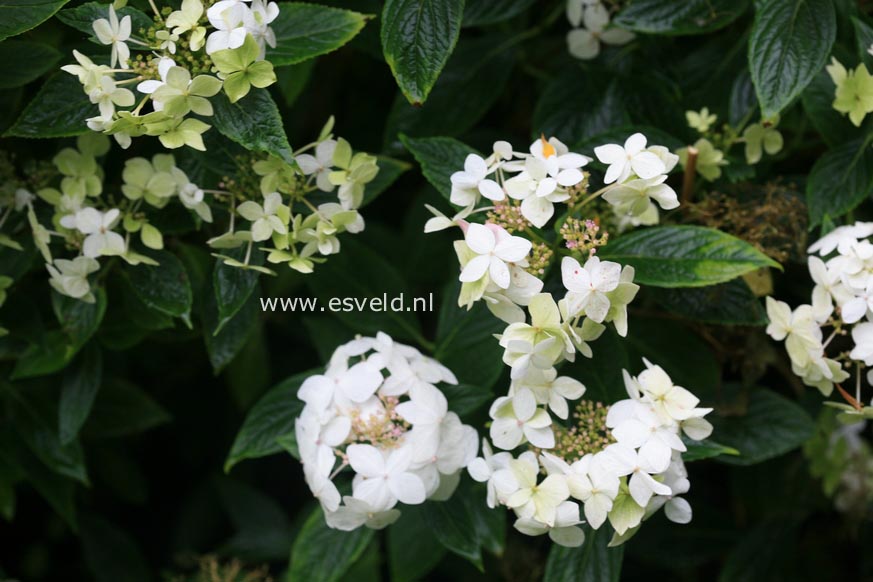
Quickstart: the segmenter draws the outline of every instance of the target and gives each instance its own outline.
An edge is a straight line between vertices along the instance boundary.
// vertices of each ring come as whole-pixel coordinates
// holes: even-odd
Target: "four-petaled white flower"
[[[534,394],[528,389],[520,389],[511,397],[501,397],[495,400],[489,413],[493,420],[490,431],[491,440],[496,446],[505,450],[511,450],[526,440],[536,447],[543,448],[552,448],[555,442],[554,433],[550,427],[551,419],[545,410],[538,408]]]
[[[315,175],[317,188],[325,192],[330,192],[334,190],[335,186],[330,182],[329,177],[333,164],[333,159],[337,144],[336,140],[330,139],[326,139],[317,145],[315,151],[315,155],[309,154],[301,154],[296,156],[295,159],[304,175]]]
[[[577,28],[569,32],[567,36],[568,49],[571,55],[579,59],[587,60],[596,58],[600,52],[600,42],[611,45],[622,45],[633,40],[636,36],[631,32],[617,27],[608,27],[610,21],[608,11],[604,5],[597,3],[585,7],[584,12],[578,22],[584,24],[584,28]]]
[[[112,46],[110,66],[115,67],[117,63],[124,69],[129,68],[128,62],[130,52],[126,42],[130,39],[131,31],[131,15],[126,15],[120,21],[112,4],[109,4],[109,19],[102,18],[94,21],[92,25],[95,35],[102,44]]]
[[[280,234],[287,234],[287,227],[279,215],[282,210],[287,208],[282,205],[282,198],[279,193],[274,192],[264,196],[264,203],[261,205],[253,201],[242,202],[236,211],[244,218],[252,222],[252,240],[256,242],[269,239],[274,232]]]
[[[606,261],[601,261],[597,256],[592,256],[586,262],[583,268],[576,259],[569,257],[564,257],[561,265],[563,283],[568,292],[566,297],[570,314],[577,314],[584,311],[587,317],[598,323],[604,320],[610,308],[610,301],[607,293],[613,291],[618,287],[621,277],[621,266],[617,263]]]
[[[524,238],[510,235],[504,228],[491,224],[482,225],[472,222],[467,228],[465,239],[468,246],[477,256],[470,260],[464,268],[459,277],[461,282],[474,282],[479,280],[487,274],[492,282],[502,289],[507,289],[510,285],[511,278],[508,264],[524,260],[530,252],[532,245],[530,241]]]
[[[372,445],[352,444],[347,447],[346,452],[351,467],[357,474],[353,483],[354,497],[361,499],[375,507],[391,507],[397,502],[413,505],[423,503],[426,497],[425,485],[420,478],[410,471],[414,453],[410,446],[401,446],[386,454]]]
[[[449,201],[458,206],[466,207],[475,204],[482,195],[492,201],[499,201],[505,198],[504,191],[497,182],[487,177],[491,171],[483,158],[476,154],[470,154],[465,158],[464,170],[453,173],[450,178],[452,187]]]
[[[64,228],[75,229],[86,236],[82,245],[82,252],[85,257],[94,258],[103,255],[120,255],[124,253],[126,248],[124,238],[119,234],[111,230],[120,216],[120,211],[116,209],[111,209],[103,213],[92,207],[85,207],[74,214],[61,217],[61,224]]]
[[[604,180],[605,185],[624,181],[632,175],[642,179],[651,179],[666,172],[666,165],[658,155],[646,149],[647,139],[642,133],[635,133],[626,140],[624,146],[613,144],[609,144],[596,147],[594,151],[599,161],[609,165]]]
[[[523,457],[516,460],[511,460],[507,469],[501,470],[496,478],[502,484],[497,487],[505,487],[513,491],[508,496],[506,502],[507,506],[514,509],[519,517],[523,519],[533,518],[545,525],[552,527],[556,526],[557,508],[570,496],[565,476],[555,474],[549,475],[538,484],[537,480],[539,469],[536,460],[529,457]]]
[[[60,259],[55,259],[53,264],[45,265],[51,276],[50,285],[61,294],[88,302],[93,302],[95,298],[91,292],[88,280],[89,275],[99,270],[99,264],[95,259],[83,256],[79,256],[72,260]]]

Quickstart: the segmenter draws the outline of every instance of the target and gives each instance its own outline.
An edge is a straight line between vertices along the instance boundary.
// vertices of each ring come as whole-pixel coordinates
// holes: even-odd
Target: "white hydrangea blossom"
[[[295,422],[296,440],[307,483],[324,510],[327,524],[332,528],[350,530],[363,526],[379,530],[394,522],[400,515],[397,504],[416,505],[430,499],[446,499],[455,489],[461,472],[475,456],[478,448],[478,436],[473,428],[463,424],[455,413],[451,411],[438,383],[456,384],[457,380],[449,369],[411,347],[394,341],[381,331],[376,337],[360,337],[336,349],[324,373],[308,377],[299,388],[298,397],[306,404]],[[342,497],[335,483],[349,473],[352,494]]]
[[[470,461],[468,471],[473,479],[487,483],[489,506],[503,505],[513,510],[517,517],[515,528],[528,536],[548,533],[554,542],[571,548],[584,543],[584,533],[578,526],[584,520],[596,530],[609,520],[616,533],[613,543],[621,543],[630,537],[642,521],[663,507],[667,518],[677,523],[689,523],[692,510],[687,501],[679,496],[688,492],[690,486],[681,455],[687,448],[680,436],[684,433],[690,440],[701,440],[709,436],[713,426],[704,418],[712,409],[698,407],[699,401],[690,391],[674,384],[662,368],[644,360],[646,368],[636,379],[624,371],[627,398],[605,408],[591,406],[578,408],[577,424],[568,428],[553,424],[543,404],[550,403],[556,393],[562,398],[577,400],[583,396],[585,387],[568,377],[557,385],[554,370],[544,377],[552,379],[543,384],[541,374],[534,380],[524,379],[514,381],[509,396],[499,398],[492,407],[491,439],[494,445],[511,452],[493,454],[487,441],[483,442],[483,456]],[[542,387],[537,392],[527,387],[528,382]]]
[[[769,297],[765,301],[770,322],[766,332],[775,340],[784,341],[794,372],[807,385],[818,389],[828,397],[836,386],[847,404],[827,402],[843,411],[843,420],[859,421],[873,414],[873,408],[864,405],[861,395],[862,378],[866,377],[867,384],[873,385],[873,373],[868,369],[873,363],[873,246],[869,239],[873,234],[873,222],[857,222],[850,225],[837,227],[809,247],[808,267],[814,286],[810,302],[793,309],[787,304]],[[854,376],[854,397],[840,385]]]
[[[601,53],[601,43],[609,45],[624,45],[636,38],[632,32],[610,25],[610,16],[609,9],[599,0],[567,0],[566,12],[568,20],[573,28],[567,35],[566,39],[569,53],[574,57],[581,60],[590,60],[595,58]]]

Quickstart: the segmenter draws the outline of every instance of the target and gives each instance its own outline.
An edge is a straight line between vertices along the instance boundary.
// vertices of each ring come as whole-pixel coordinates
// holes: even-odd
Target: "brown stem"
[[[681,195],[681,204],[687,204],[691,199],[695,181],[697,157],[699,152],[696,147],[690,146],[687,149],[687,160],[685,166],[682,192]]]

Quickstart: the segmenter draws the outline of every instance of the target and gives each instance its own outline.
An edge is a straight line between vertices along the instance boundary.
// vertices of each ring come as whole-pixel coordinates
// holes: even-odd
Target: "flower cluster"
[[[163,249],[163,235],[144,210],[144,205],[162,209],[175,199],[206,221],[212,220],[210,210],[203,200],[204,192],[178,167],[172,154],[160,154],[149,160],[142,158],[128,159],[123,171],[122,198],[104,196],[103,171],[97,160],[108,152],[110,144],[106,136],[89,134],[78,138],[77,148],[64,148],[52,160],[59,180],[45,185],[33,193],[23,187],[17,190],[14,205],[10,205],[8,211],[15,209],[26,214],[35,244],[45,261],[52,287],[61,294],[88,302],[95,300],[89,277],[100,269],[99,258],[116,255],[131,264],[157,264],[154,260],[133,250],[130,240],[136,235],[144,246],[153,249]],[[75,250],[78,254],[71,258],[56,257],[51,245],[53,239],[60,239],[66,248]],[[40,200],[52,210],[47,213],[35,207]]]
[[[861,390],[862,372],[873,363],[873,273],[873,243],[868,239],[873,233],[873,223],[857,222],[851,225],[838,227],[810,246],[808,264],[811,277],[815,284],[810,302],[792,310],[786,303],[767,297],[767,311],[770,322],[766,332],[777,341],[785,341],[793,372],[807,385],[816,387],[826,396],[830,395],[835,385],[848,404],[828,403],[844,409],[846,420],[861,420],[866,417],[873,417],[873,407],[861,405]],[[850,377],[850,370],[855,376],[855,397],[850,395],[839,385]],[[868,370],[866,376],[867,384],[873,384],[873,370]],[[838,341],[841,336],[851,337],[851,342]],[[824,332],[826,328],[831,330],[826,339]],[[827,354],[830,347],[832,358]]]
[[[548,534],[555,543],[571,547],[583,544],[582,514],[589,525],[596,530],[608,519],[617,534],[612,543],[621,543],[634,534],[641,522],[663,506],[668,519],[677,523],[689,523],[692,507],[680,496],[691,488],[680,453],[687,449],[680,435],[699,441],[710,435],[713,427],[703,417],[712,410],[698,407],[699,401],[690,391],[675,385],[663,369],[646,361],[647,369],[635,378],[623,372],[628,397],[607,407],[580,403],[569,427],[553,427],[543,406],[548,405],[559,417],[567,419],[567,399],[580,399],[586,388],[574,379],[556,376],[554,371],[513,381],[509,395],[498,399],[491,408],[492,423],[490,436],[494,445],[506,451],[494,454],[487,441],[483,441],[483,456],[473,460],[467,470],[476,481],[487,482],[489,507],[500,505],[513,509],[517,517],[515,528],[528,535]],[[521,447],[527,448],[515,456],[511,451]]]
[[[595,155],[606,167],[603,188],[588,195],[589,175],[581,169],[591,161],[588,157],[572,152],[556,138],[535,140],[527,152],[516,152],[508,142],[497,141],[487,159],[474,153],[467,156],[463,170],[452,173],[450,202],[464,208],[451,219],[429,207],[434,216],[424,227],[427,233],[459,225],[465,237],[454,244],[461,267],[459,304],[468,308],[481,298],[496,316],[513,325],[525,321],[524,307],[542,290],[543,282],[536,274],[543,274],[559,250],[566,254],[562,264],[565,285],[570,292],[567,303],[560,310],[550,295],[537,301],[541,308],[534,318],[555,317],[562,334],[547,348],[527,337],[531,349],[546,349],[555,356],[546,368],[564,357],[571,360],[576,346],[586,354],[586,341],[598,337],[604,321],[614,321],[619,329],[626,328],[625,307],[636,292],[632,268],[608,262],[602,263],[593,255],[609,239],[596,220],[574,216],[601,195],[618,217],[639,217],[654,214],[657,223],[658,207],[671,210],[679,205],[675,191],[665,181],[679,158],[661,146],[647,146],[646,137],[638,133],[629,137],[623,145],[609,144],[594,148]],[[545,226],[556,214],[555,204],[566,204],[569,210],[560,218],[559,238],[551,243],[534,230]],[[489,212],[486,224],[467,221],[472,214]],[[495,206],[477,207],[483,198]],[[518,346],[511,332],[505,340]],[[586,323],[579,325],[582,316],[587,316]]]
[[[422,504],[426,499],[445,500],[453,493],[459,481],[461,472],[475,456],[479,438],[472,427],[462,424],[458,416],[449,410],[446,398],[436,385],[442,382],[452,384],[458,383],[450,370],[411,347],[395,342],[381,331],[376,337],[360,337],[336,349],[324,373],[306,378],[297,395],[306,404],[295,424],[296,440],[307,484],[324,509],[327,524],[335,529],[350,530],[363,526],[380,529],[396,521],[400,514],[396,504]],[[345,473],[351,473],[351,495],[342,496],[336,482]]]
[[[567,43],[570,54],[576,58],[584,60],[594,59],[599,55],[602,43],[610,45],[625,45],[636,37],[632,32],[610,25],[610,8],[601,0],[568,0],[566,9],[567,17],[573,28],[567,35]]]
[[[99,115],[83,121],[94,131],[111,134],[122,147],[128,148],[133,138],[144,135],[157,136],[164,147],[172,149],[186,145],[204,151],[202,135],[211,126],[190,114],[206,117],[214,115],[211,100],[223,89],[231,103],[246,96],[252,87],[263,88],[276,81],[272,64],[264,60],[266,46],[275,47],[276,37],[269,25],[279,14],[279,4],[265,0],[219,0],[206,9],[200,0],[184,0],[178,10],[159,12],[154,5],[153,26],[134,32],[131,13],[120,17],[113,5],[109,5],[105,18],[96,19],[92,25],[97,42],[111,47],[109,65],[98,63],[78,51],[73,51],[77,64],[63,65],[62,70],[77,76],[92,103],[98,105]],[[129,44],[145,51],[132,59]],[[134,84],[141,97],[137,104],[137,94],[124,86]],[[125,9],[146,20],[146,15],[132,9]],[[151,103],[150,111],[143,112],[146,103]]]

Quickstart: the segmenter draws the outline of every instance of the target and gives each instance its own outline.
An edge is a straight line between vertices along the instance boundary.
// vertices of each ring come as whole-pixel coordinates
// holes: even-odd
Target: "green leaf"
[[[248,562],[279,561],[287,559],[288,549],[293,543],[294,533],[285,513],[284,508],[271,497],[255,488],[228,478],[217,479],[217,486],[222,502],[236,531],[233,537],[222,545],[222,552],[237,557]]]
[[[216,304],[218,311],[218,322],[212,331],[213,335],[217,335],[227,323],[231,321],[249,299],[257,286],[259,275],[257,271],[229,266],[218,260],[215,264],[213,272],[213,285]],[[242,261],[245,254],[244,248],[226,250],[227,255]],[[258,252],[251,255],[250,264],[258,266],[263,265],[263,254]]]
[[[94,576],[94,582],[147,582],[153,579],[145,558],[135,539],[128,533],[100,517],[85,515],[80,518],[81,526],[80,536],[85,560]]]
[[[368,17],[356,12],[319,5],[293,2],[281,2],[279,15],[271,25],[276,37],[276,47],[267,49],[266,58],[276,66],[292,65],[336,50],[350,41],[363,29]]]
[[[603,258],[634,266],[636,270],[635,282],[658,287],[697,287],[711,285],[728,281],[746,273],[765,266],[781,268],[778,264],[748,243],[742,240],[714,229],[695,226],[662,226],[637,230],[617,238],[602,249],[598,255]]]
[[[55,48],[46,44],[13,40],[8,40],[0,44],[0,62],[4,63],[4,71],[0,81],[0,89],[8,89],[23,86],[38,78],[52,69],[62,56]]]
[[[609,525],[605,525],[596,531],[586,525],[582,526],[587,538],[581,547],[569,548],[552,543],[548,558],[543,582],[616,582],[620,580],[624,551],[624,546],[608,547],[613,531]]]
[[[101,288],[96,294],[96,302],[88,303],[52,292],[52,303],[57,318],[61,325],[61,330],[51,331],[40,337],[41,342],[30,346],[17,362],[12,374],[12,379],[26,378],[44,375],[56,372],[64,368],[97,330],[104,316],[107,304],[105,292]]]
[[[61,443],[65,445],[70,444],[76,437],[90,414],[93,404],[102,381],[103,366],[101,350],[92,345],[84,350],[75,365],[67,369],[62,381],[58,415],[59,419],[59,432]]]
[[[374,530],[364,527],[348,532],[329,528],[325,522],[322,510],[319,506],[312,512],[295,540],[291,553],[290,566],[287,577],[287,582],[296,582],[304,580],[315,582],[335,582],[341,580],[348,569],[363,553],[374,536]]]
[[[406,172],[412,168],[412,165],[406,162],[385,156],[377,156],[377,163],[379,171],[373,181],[367,184],[365,189],[364,198],[360,209],[374,201],[377,197],[383,193]]]
[[[465,0],[386,0],[382,13],[381,39],[383,54],[403,94],[413,104],[424,103],[452,52],[458,39]]]
[[[420,138],[411,138],[401,134],[400,139],[404,146],[410,151],[421,166],[424,177],[448,200],[451,194],[451,184],[450,177],[452,173],[463,169],[466,157],[472,153],[478,153],[474,149],[453,138],[442,137]]]
[[[469,27],[490,25],[516,17],[534,4],[536,0],[505,0],[498,2],[491,0],[466,0],[463,14],[462,27]]]
[[[573,144],[580,141],[586,137],[602,133],[617,126],[625,125],[631,121],[623,102],[617,79],[608,77],[606,82],[601,81],[601,76],[593,72],[589,73],[573,68],[554,78],[545,88],[537,102],[533,115],[532,128],[536,136],[543,134],[547,137],[554,136],[568,144]]]
[[[646,34],[679,35],[692,35],[708,33],[724,27],[734,21],[744,13],[750,4],[750,0],[634,0],[614,18],[614,24],[618,27]]]
[[[218,329],[219,321],[214,296],[208,297],[205,309],[203,333],[211,365],[216,375],[235,359],[246,345],[250,337],[259,324],[260,305],[259,292],[251,294],[236,314],[223,325],[217,333],[211,330]]]
[[[853,16],[851,19],[855,33],[856,42],[858,54],[862,62],[867,66],[868,70],[873,68],[873,55],[870,54],[869,49],[873,44],[873,28],[859,18]]]
[[[629,359],[624,341],[611,328],[607,328],[603,335],[592,343],[593,359],[577,356],[575,363],[567,363],[559,369],[559,375],[571,377],[578,380],[584,384],[586,388],[585,398],[605,404],[610,404],[626,398],[627,394],[621,372],[629,368]]]
[[[462,495],[455,494],[448,501],[428,503],[424,505],[424,519],[428,526],[433,532],[438,541],[449,550],[465,558],[474,564],[480,571],[484,571],[481,552],[481,546],[475,522]]]
[[[170,421],[171,417],[166,410],[141,388],[130,382],[119,378],[113,378],[104,383],[95,400],[93,408],[83,430],[85,436],[96,438],[113,438],[143,432]]]
[[[191,324],[190,318],[193,299],[191,285],[184,267],[179,259],[172,253],[165,251],[148,251],[147,255],[158,262],[158,266],[141,265],[125,268],[123,272],[135,294],[145,305],[169,316],[182,318],[190,328]]]
[[[705,394],[714,394],[721,378],[721,370],[717,360],[703,339],[685,326],[677,322],[653,318],[634,317],[630,319],[629,330],[626,340],[630,357],[631,371],[643,369],[643,357],[664,368],[671,376],[675,383],[686,388],[699,397]],[[597,341],[593,345],[596,350]]]
[[[445,384],[440,386],[440,388],[447,398],[449,410],[453,411],[463,418],[478,410],[487,404],[494,400],[494,394],[491,390],[468,384],[461,383],[456,385]]]
[[[414,582],[425,578],[441,561],[447,551],[439,541],[426,520],[424,506],[403,507],[401,517],[387,529],[387,543],[388,561],[392,582]]]
[[[774,392],[764,388],[756,387],[751,389],[745,414],[737,416],[713,415],[708,416],[714,427],[713,435],[719,442],[740,452],[739,456],[725,456],[718,459],[723,462],[735,465],[752,465],[786,453],[799,447],[814,434],[814,422],[809,415],[801,406]]]
[[[61,442],[58,432],[58,412],[54,394],[50,394],[45,390],[32,388],[25,390],[9,390],[15,428],[21,438],[46,467],[59,474],[85,484],[89,483],[82,447],[77,439],[67,445]]]
[[[289,107],[293,106],[306,87],[311,77],[315,62],[314,60],[310,60],[297,65],[286,66],[276,69],[277,83],[281,91],[285,106]]]
[[[701,288],[671,289],[656,289],[655,297],[668,311],[696,321],[713,324],[761,326],[767,323],[766,314],[759,300],[752,292],[744,280],[739,278],[725,283]]]
[[[48,79],[14,123],[5,133],[5,137],[46,138],[69,137],[87,133],[86,119],[98,115],[98,109],[84,92],[76,77],[65,72],[59,72]]]
[[[320,373],[320,370],[311,370],[290,377],[269,390],[249,411],[236,437],[226,460],[224,469],[227,473],[234,465],[245,459],[258,458],[280,452],[283,448],[278,442],[278,437],[294,436],[294,424],[303,407],[303,402],[297,398],[297,391],[305,379],[314,374]]]
[[[70,0],[0,0],[0,40],[20,34],[33,28],[47,20]]]
[[[292,150],[284,130],[283,123],[276,104],[268,92],[262,89],[253,89],[247,96],[231,104],[224,92],[215,96],[211,101],[214,107],[214,115],[211,119],[218,131],[231,140],[249,150],[269,153],[278,157],[290,164],[296,165],[292,156]]]
[[[102,3],[94,1],[85,3],[75,7],[62,10],[57,15],[58,20],[88,35],[93,42],[100,44],[94,33],[93,24],[97,19],[109,19],[109,3]],[[134,36],[141,36],[140,30],[147,30],[154,25],[153,19],[143,12],[131,6],[125,6],[114,9],[119,20],[127,16],[131,16],[131,31]],[[134,43],[131,48],[137,49]]]
[[[477,303],[471,310],[459,307],[457,299],[460,289],[460,282],[456,280],[445,287],[443,294],[443,300],[440,308],[434,357],[453,371],[461,382],[471,384],[487,392],[494,386],[504,369],[502,359],[503,349],[494,335],[504,331],[506,324],[491,314],[482,302]]]
[[[506,36],[491,36],[461,40],[425,103],[417,106],[412,105],[401,95],[397,94],[389,115],[385,131],[385,142],[393,145],[399,133],[415,136],[444,135],[448,136],[459,135],[472,128],[491,108],[501,95],[512,73],[516,54],[510,50],[494,50],[506,41]]]
[[[806,194],[811,227],[819,225],[824,217],[837,218],[852,210],[868,197],[873,189],[873,150],[870,146],[873,135],[866,138],[847,142],[827,152],[818,159],[810,171]]]
[[[756,14],[749,44],[749,66],[764,118],[769,118],[782,111],[798,96],[822,69],[829,58],[836,36],[836,17],[832,0],[762,0],[756,4]]]
[[[312,275],[307,276],[306,282],[325,310],[331,299],[346,300],[341,310],[334,314],[355,332],[374,334],[381,330],[399,340],[414,340],[424,344],[419,321],[411,307],[413,297],[399,271],[385,258],[354,239],[342,240],[342,252],[333,256],[324,264],[319,266]],[[405,306],[402,311],[395,311],[390,304],[402,295]],[[371,310],[369,300],[375,298],[388,303],[376,310]],[[349,301],[369,302],[360,310]]]
[[[681,454],[683,461],[688,462],[718,457],[724,455],[738,456],[740,453],[737,449],[723,445],[710,439],[706,439],[702,441],[694,441],[690,439],[684,438],[683,441],[685,443],[687,450]]]

